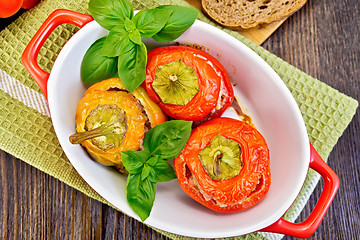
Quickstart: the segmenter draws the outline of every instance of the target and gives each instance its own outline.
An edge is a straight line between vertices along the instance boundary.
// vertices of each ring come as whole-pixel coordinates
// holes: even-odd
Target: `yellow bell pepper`
[[[139,86],[139,87],[135,89],[132,93],[133,96],[140,101],[145,110],[151,124],[151,128],[159,124],[168,120],[167,117],[156,103],[152,101],[143,87]],[[111,78],[107,80],[100,82],[102,84],[95,84],[88,88],[84,95],[91,93],[91,92],[100,90],[101,91],[121,90],[127,91],[120,78],[116,77],[115,78]]]
[[[149,129],[163,122],[167,121],[167,117],[161,110],[149,97],[144,89],[140,86],[132,93],[128,92],[122,83],[119,78],[112,78],[95,84],[88,88],[83,97],[78,104],[75,119],[77,132],[69,138],[71,143],[81,143],[86,149],[93,159],[102,164],[108,166],[115,166],[121,173],[126,173],[121,157],[121,151],[142,149],[142,144],[144,136]]]

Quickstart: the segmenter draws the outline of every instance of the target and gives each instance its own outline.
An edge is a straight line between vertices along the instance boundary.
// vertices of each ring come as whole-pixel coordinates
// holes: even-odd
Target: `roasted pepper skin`
[[[215,59],[217,61],[213,61],[213,62],[220,70],[222,74],[221,82],[220,91],[218,102],[220,102],[220,106],[218,107],[217,107],[206,116],[202,119],[194,122],[193,126],[195,127],[205,122],[215,118],[221,117],[221,116],[232,103],[234,99],[234,93],[233,88],[228,76],[227,72],[221,63]]]
[[[153,49],[148,54],[148,61],[146,71],[147,75],[143,86],[153,101],[158,104],[165,114],[175,119],[179,119],[191,121],[198,121],[203,119],[208,115],[213,117],[221,115],[231,103],[233,99],[233,90],[226,71],[218,60],[202,50],[186,46],[169,46]],[[180,105],[167,104],[163,103],[153,88],[152,84],[155,78],[155,73],[158,66],[171,63],[180,59],[191,68],[195,69],[199,82],[199,92],[193,97],[191,101],[184,106]],[[221,109],[215,109],[218,103],[220,89],[222,89],[222,102]]]
[[[136,99],[140,101],[148,117],[152,127],[157,125],[168,120],[167,116],[163,113],[159,106],[153,101],[151,99],[143,87],[140,86],[133,91],[132,94]],[[84,95],[88,94],[94,91],[112,91],[121,90],[126,91],[126,89],[119,77],[115,77],[102,81],[97,84],[95,84],[88,88]]]
[[[167,121],[167,117],[155,103],[149,98],[144,89],[140,87],[131,94],[127,92],[124,86],[121,82],[119,78],[112,78],[95,84],[88,88],[83,97],[78,103],[75,118],[77,132],[85,132],[85,121],[90,112],[99,105],[115,104],[126,112],[127,124],[127,132],[125,138],[119,147],[113,148],[107,151],[103,151],[96,146],[89,140],[85,140],[82,144],[86,149],[93,159],[106,166],[114,166],[121,172],[126,172],[122,164],[121,155],[120,151],[133,150],[139,150],[142,146],[142,141],[147,130],[147,117],[149,121],[152,128],[153,127],[163,122]],[[140,102],[144,109],[139,107],[139,102]]]
[[[257,130],[248,124],[234,119],[221,117],[209,121],[194,129],[187,144],[182,152],[174,161],[174,166],[178,180],[183,190],[192,198],[206,207],[215,211],[224,213],[237,212],[251,207],[263,199],[269,189],[271,182],[269,150],[264,138]],[[198,155],[203,148],[210,144],[210,140],[218,134],[238,142],[242,148],[243,166],[239,174],[232,178],[224,180],[212,180],[202,165]],[[224,205],[222,206],[212,199],[205,199],[201,191],[205,192],[207,195],[215,198]],[[197,182],[198,186],[194,185],[193,182]]]

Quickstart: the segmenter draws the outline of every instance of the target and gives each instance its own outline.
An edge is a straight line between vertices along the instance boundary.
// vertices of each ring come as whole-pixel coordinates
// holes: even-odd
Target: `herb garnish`
[[[189,138],[191,133],[192,121],[172,120],[160,124],[149,130],[149,131],[144,138],[144,150],[140,151],[122,151],[122,160],[125,167],[129,174],[127,179],[126,194],[127,200],[130,206],[141,219],[143,221],[149,217],[155,198],[156,188],[156,182],[162,182],[169,181],[176,178],[174,170],[170,164],[166,161],[176,158],[181,152]]]
[[[81,70],[83,82],[91,84],[100,81],[117,74],[127,89],[132,93],[145,79],[146,73],[147,51],[146,47],[142,41],[142,38],[152,38],[157,41],[162,42],[169,42],[174,40],[181,36],[194,22],[198,14],[198,10],[181,6],[169,5],[164,5],[151,9],[145,9],[140,11],[134,16],[133,8],[129,0],[90,0],[89,5],[89,10],[92,16],[98,24],[109,31],[108,36],[95,42],[88,50],[84,57]]]

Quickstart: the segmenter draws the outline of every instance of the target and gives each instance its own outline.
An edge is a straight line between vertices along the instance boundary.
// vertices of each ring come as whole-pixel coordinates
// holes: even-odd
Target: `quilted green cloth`
[[[54,0],[43,0],[34,8],[26,12],[0,33],[0,148],[5,151],[82,192],[87,195],[104,203],[109,204],[91,188],[76,172],[64,154],[55,135],[46,101],[39,88],[23,66],[20,59],[23,51],[31,38],[52,11],[59,8],[68,9],[83,13],[87,13],[88,0],[70,0],[66,1]],[[322,158],[326,160],[337,141],[355,114],[358,102],[306,74],[235,32],[217,26],[204,16],[200,14],[199,19],[219,27],[251,48],[258,54],[278,73],[293,95],[302,113],[310,140]],[[65,23],[56,29],[45,43],[40,52],[38,59],[39,65],[49,73],[56,57],[64,44],[79,28]],[[310,169],[305,184],[297,199],[285,215],[285,219],[294,221],[302,210],[318,181],[320,177]],[[135,9],[151,8],[163,4],[173,4],[189,6],[185,0],[132,0]],[[248,235],[237,237],[237,239],[281,239],[281,235],[269,233],[253,233]],[[185,237],[164,232],[160,233],[174,239],[185,239]]]

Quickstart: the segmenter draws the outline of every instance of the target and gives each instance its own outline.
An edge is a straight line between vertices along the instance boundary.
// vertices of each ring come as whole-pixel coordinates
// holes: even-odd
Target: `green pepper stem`
[[[110,122],[101,126],[88,131],[82,132],[78,132],[74,134],[69,137],[69,141],[73,144],[79,144],[85,141],[86,140],[102,136],[106,136],[114,132],[114,128],[113,123],[114,125],[115,121],[111,121],[113,122]]]
[[[214,159],[214,163],[213,172],[215,176],[219,176],[222,173],[221,164],[223,156],[223,153],[221,152],[217,152],[215,155]]]

